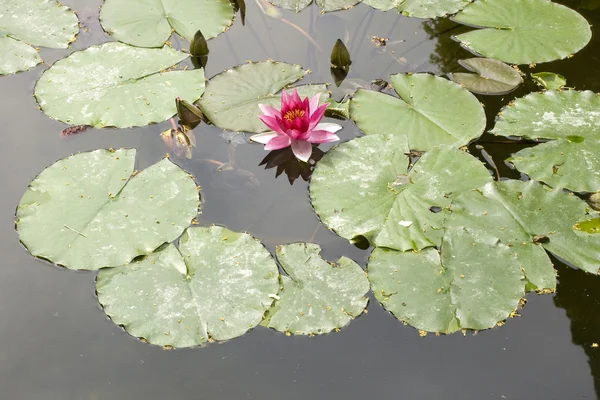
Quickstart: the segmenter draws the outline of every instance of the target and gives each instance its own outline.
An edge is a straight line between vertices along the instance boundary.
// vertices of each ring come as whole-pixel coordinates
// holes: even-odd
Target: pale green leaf
[[[498,60],[483,58],[472,58],[458,61],[460,65],[475,73],[470,73],[456,72],[451,74],[452,80],[474,93],[483,94],[506,94],[518,87],[524,81],[518,71],[510,66]]]
[[[471,0],[363,0],[365,4],[382,11],[387,11],[396,8],[401,13],[409,17],[424,18],[435,18],[453,14],[460,10],[470,3]]]

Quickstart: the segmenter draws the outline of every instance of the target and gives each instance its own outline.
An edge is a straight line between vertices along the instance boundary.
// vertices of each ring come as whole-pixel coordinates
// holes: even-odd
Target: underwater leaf
[[[159,72],[187,58],[188,55],[166,46],[161,49],[150,49],[138,48],[115,42],[110,42],[73,53],[65,59],[58,61],[40,77],[35,88],[35,95],[41,108],[48,116],[73,125],[89,125],[99,128],[110,126],[121,128],[145,125],[166,120],[176,113],[175,98],[179,97],[189,102],[197,100],[203,94],[205,83],[203,70]]]
[[[536,181],[525,182],[514,180],[489,183],[478,191],[465,192],[455,199],[451,207],[452,212],[445,223],[448,226],[460,226],[470,231],[482,241],[484,237],[490,243],[503,242],[518,254],[525,250],[527,259],[532,255],[531,247],[542,247],[562,259],[583,270],[596,274],[599,270],[598,261],[600,257],[600,236],[575,229],[577,223],[597,216],[583,200],[560,189],[552,189]],[[541,253],[536,259],[524,262],[526,278],[539,288],[552,288],[554,277],[550,278],[550,270],[544,263],[548,264],[549,260],[542,260]],[[540,280],[532,278],[532,274],[539,276]]]
[[[575,137],[579,136],[585,139],[594,140],[600,139],[600,96],[591,91],[577,91],[573,90],[559,91],[550,90],[542,92],[534,92],[516,100],[501,110],[496,124],[491,133],[498,136],[513,136],[531,139],[553,139]]]
[[[566,85],[566,81],[565,77],[559,74],[548,72],[540,72],[538,73],[532,73],[531,76],[534,81],[539,85],[547,90],[557,90],[561,89]]]
[[[501,243],[491,244],[479,241],[476,236],[463,229],[452,229],[445,234],[441,247],[441,255],[435,248],[428,248],[418,252],[403,252],[387,249],[377,248],[372,252],[368,264],[368,275],[374,294],[378,301],[398,319],[418,329],[431,332],[451,333],[461,329],[487,329],[508,318],[511,313],[516,310],[520,300],[524,295],[525,284],[521,270],[522,265],[509,247]]]
[[[600,191],[600,142],[596,139],[584,140],[582,136],[577,136],[575,140],[559,139],[520,150],[507,160],[515,165],[518,170],[525,173],[532,179],[543,182],[554,188],[563,188],[578,192],[595,192]]]
[[[228,340],[242,335],[259,324],[265,312],[271,305],[278,288],[278,272],[276,264],[268,251],[256,240],[247,234],[232,232],[224,228],[214,226],[209,228],[188,228],[181,239],[179,252],[172,243],[144,258],[128,265],[100,271],[96,284],[98,299],[105,311],[116,324],[122,325],[130,335],[142,338],[155,345],[178,347],[188,347],[202,345],[211,340]]]
[[[79,30],[78,19],[74,12],[70,9],[54,0],[1,0],[0,5],[0,75],[5,75],[27,70],[42,62],[36,50],[31,46],[40,46],[54,48],[65,48],[74,41]]]
[[[445,144],[457,147],[465,145],[482,134],[486,124],[485,113],[477,98],[464,88],[453,82],[427,74],[396,74],[391,76],[391,83],[400,98],[375,91],[359,89],[350,101],[350,116],[364,134],[389,134],[405,136],[408,140],[408,145],[411,150],[426,151],[436,146]]]
[[[201,30],[206,39],[213,38],[226,30],[232,23],[234,16],[233,6],[229,1],[223,0],[105,0],[100,12],[100,19],[103,29],[117,40],[134,46],[145,47],[162,47],[174,31],[185,39],[192,40],[197,31]]]
[[[466,49],[486,57],[500,60],[508,63],[521,64],[539,63],[562,59],[581,50],[591,40],[591,29],[585,18],[575,11],[562,5],[546,0],[488,0],[473,2],[452,18],[455,22],[481,28],[455,36]]]
[[[497,60],[485,58],[470,58],[472,59],[459,60],[459,64],[473,73],[456,72],[451,74],[451,79],[457,83],[463,86],[471,92],[481,94],[506,94],[518,87],[524,81],[517,70],[502,62]]]
[[[349,9],[361,1],[359,0],[315,0],[315,2],[320,8],[322,13],[340,10],[344,10]],[[301,11],[312,3],[312,0],[269,0],[273,5],[297,12]]]
[[[2,36],[0,33],[0,75],[6,75],[27,70],[43,62],[36,49],[25,43],[7,36]]]
[[[473,0],[363,0],[364,3],[376,9],[383,11],[387,11],[396,8],[401,13],[408,17],[425,18],[431,19],[448,15],[453,14],[462,9]]]
[[[174,241],[198,213],[199,197],[195,182],[187,173],[166,158],[132,177],[136,150],[119,149],[114,151],[100,150],[74,155],[58,161],[47,168],[31,182],[18,207],[16,225],[20,240],[32,254],[68,268],[92,270],[126,264],[138,256],[148,254],[164,243]]]
[[[261,112],[257,104],[266,104],[280,109],[281,100],[281,90],[291,84],[303,78],[307,72],[297,65],[267,61],[266,62],[250,63],[238,66],[215,76],[208,81],[204,95],[197,103],[210,121],[219,128],[240,132],[260,133],[270,130],[258,117]],[[326,100],[329,96],[325,85],[305,85],[297,87],[299,95],[303,98],[322,92],[321,101]]]
[[[339,259],[336,266],[328,263],[320,257],[320,245],[308,243],[295,243],[277,247],[277,258],[287,275],[281,275],[281,289],[278,294],[278,298],[268,312],[263,325],[280,331],[295,334],[323,334],[344,327],[361,314],[369,301],[365,296],[369,290],[369,282],[364,272],[358,264],[345,257]]]
[[[371,135],[343,143],[331,150],[319,161],[311,179],[310,194],[313,206],[323,223],[350,242],[364,236],[372,245],[402,250],[417,250],[431,246],[439,246],[443,232],[444,212],[439,211],[448,206],[453,198],[463,191],[483,186],[492,179],[482,163],[466,152],[447,146],[441,146],[428,151],[408,173],[409,158],[405,154],[408,150],[405,138],[400,136]]]

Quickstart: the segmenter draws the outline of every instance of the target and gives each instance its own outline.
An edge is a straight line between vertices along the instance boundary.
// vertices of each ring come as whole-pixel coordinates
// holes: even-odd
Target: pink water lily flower
[[[279,110],[267,105],[259,104],[262,114],[258,117],[273,131],[254,135],[250,139],[256,142],[265,144],[265,150],[277,150],[291,146],[293,153],[300,161],[308,162],[312,153],[312,144],[318,144],[336,141],[340,138],[334,133],[343,128],[339,125],[331,123],[320,123],[329,104],[327,103],[319,105],[320,94],[316,94],[311,98],[306,97],[302,101],[295,88],[290,95],[286,91],[282,91],[281,109]]]

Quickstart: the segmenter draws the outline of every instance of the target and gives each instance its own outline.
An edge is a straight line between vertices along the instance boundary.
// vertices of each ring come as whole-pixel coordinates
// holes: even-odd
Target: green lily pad
[[[326,100],[329,104],[329,105],[325,112],[325,116],[340,119],[349,119],[349,100],[342,100],[340,103],[333,99]]]
[[[435,248],[428,248],[418,252],[402,252],[386,249],[376,248],[369,259],[368,268],[368,275],[375,296],[387,310],[400,320],[418,329],[431,332],[451,333],[461,329],[470,329],[481,330],[490,328],[509,317],[512,312],[516,310],[520,300],[524,295],[524,282],[521,270],[522,265],[509,247],[501,243],[489,244],[478,240],[477,236],[463,229],[454,229],[447,232],[442,243],[441,254]]]
[[[540,289],[545,288],[553,289],[554,278],[548,266],[550,260],[541,256],[541,252],[532,248],[543,248],[564,260],[581,269],[595,274],[599,272],[598,261],[600,257],[600,237],[575,229],[576,224],[597,216],[584,201],[573,195],[565,193],[562,189],[552,189],[535,181],[526,182],[513,180],[489,183],[480,190],[462,194],[455,199],[452,205],[452,212],[446,222],[446,226],[460,226],[470,231],[482,240],[486,238],[489,243],[501,242],[511,247],[518,254],[525,251],[525,274],[528,280]],[[534,250],[537,254],[532,258]]]
[[[261,113],[258,104],[267,104],[279,109],[281,104],[281,91],[289,85],[303,78],[307,72],[297,65],[266,61],[267,62],[250,63],[238,66],[217,75],[210,79],[207,84],[205,93],[198,103],[205,115],[212,123],[220,128],[233,131],[259,133],[270,130],[258,117]],[[301,97],[311,96],[317,93],[321,93],[321,101],[325,101],[329,96],[326,85],[307,85],[297,87],[298,92]]]
[[[278,288],[278,272],[276,264],[268,251],[256,240],[247,234],[233,232],[217,226],[208,228],[190,228],[184,234],[180,242],[180,252],[171,244],[141,260],[125,266],[99,271],[96,286],[99,300],[105,311],[116,324],[123,326],[128,333],[156,345],[178,347],[188,347],[201,345],[213,340],[228,340],[242,335],[259,324],[265,312],[271,305]]]
[[[400,98],[374,91],[359,89],[350,102],[350,116],[364,134],[390,134],[406,136],[411,150],[426,151],[436,146],[445,144],[457,147],[465,145],[482,134],[485,128],[486,120],[483,108],[475,96],[456,83],[427,74],[397,74],[391,76],[391,83]]]
[[[547,90],[557,90],[561,89],[565,86],[567,82],[564,76],[557,74],[549,72],[540,72],[531,74],[532,79],[541,86]]]
[[[469,4],[472,0],[363,0],[364,3],[376,9],[383,11],[387,11],[395,8],[401,13],[408,17],[425,18],[431,19],[448,15],[453,14],[462,9]]]
[[[234,11],[233,6],[229,1],[213,0],[105,0],[100,12],[100,19],[103,29],[117,40],[134,46],[145,47],[162,47],[174,31],[185,39],[192,40],[197,31],[201,30],[206,39],[213,38],[228,29],[234,18]]]
[[[5,75],[27,70],[42,62],[36,50],[31,46],[40,46],[54,48],[67,48],[69,44],[75,40],[79,29],[77,16],[67,7],[54,0],[3,0],[0,4],[0,75]]]
[[[443,232],[444,212],[439,211],[450,204],[451,199],[463,191],[470,190],[484,185],[492,179],[483,164],[467,153],[448,146],[441,146],[428,152],[407,172],[409,160],[405,154],[408,149],[405,138],[400,136],[373,135],[360,138],[341,144],[329,152],[319,161],[311,178],[310,193],[313,206],[323,223],[343,237],[351,241],[364,237],[374,246],[391,248],[399,250],[417,250],[431,246],[439,246]]]
[[[600,143],[596,140],[572,141],[568,139],[558,139],[542,144],[521,150],[507,160],[515,165],[518,170],[525,173],[534,180],[541,181],[555,188],[565,188],[577,192],[595,192],[600,191]]]
[[[488,0],[473,2],[452,18],[455,22],[481,28],[455,36],[464,47],[485,57],[497,59],[508,63],[519,64],[539,63],[562,59],[581,50],[591,40],[591,30],[587,20],[574,10],[547,0]]]
[[[484,94],[505,94],[510,92],[517,88],[523,81],[522,77],[518,71],[510,66],[500,61],[486,58],[472,58],[458,61],[460,65],[475,73],[467,73],[457,72],[451,74],[451,79],[464,87],[473,93]]]
[[[277,258],[287,275],[280,276],[281,286],[278,298],[268,312],[263,325],[284,332],[307,335],[327,333],[345,326],[364,311],[368,301],[366,294],[369,290],[369,281],[360,266],[350,259],[343,257],[338,260],[338,265],[329,264],[320,257],[321,246],[308,243],[297,243],[277,247]]]
[[[344,10],[352,8],[355,5],[361,1],[359,0],[315,0],[315,2],[320,8],[322,13],[340,10]],[[272,4],[298,13],[311,4],[314,0],[268,0]]]
[[[573,90],[559,91],[549,91],[532,93],[516,100],[501,110],[496,124],[491,133],[500,136],[513,136],[531,139],[555,139],[579,136],[591,140],[598,140],[600,136],[600,96],[591,91],[577,91]]]
[[[146,255],[164,243],[174,241],[198,213],[199,197],[194,179],[166,158],[132,177],[135,159],[135,150],[120,149],[115,151],[101,150],[78,154],[56,162],[47,168],[31,182],[18,207],[16,226],[21,241],[32,254],[68,268],[92,270],[126,264],[139,255]]]
[[[49,116],[72,125],[89,125],[99,128],[107,126],[114,126],[120,128],[145,125],[166,120],[177,112],[174,99],[178,97],[190,102],[197,100],[204,92],[205,82],[203,70],[159,72],[185,59],[189,56],[166,46],[161,49],[150,49],[138,48],[119,43],[111,42],[74,53],[62,60],[58,61],[40,77],[36,85],[34,93],[42,110]]]

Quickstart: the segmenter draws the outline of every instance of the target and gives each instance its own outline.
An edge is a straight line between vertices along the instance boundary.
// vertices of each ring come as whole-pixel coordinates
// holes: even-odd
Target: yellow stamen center
[[[286,120],[291,123],[293,122],[295,118],[301,118],[305,115],[305,111],[303,110],[298,109],[294,109],[286,112],[283,117]]]

